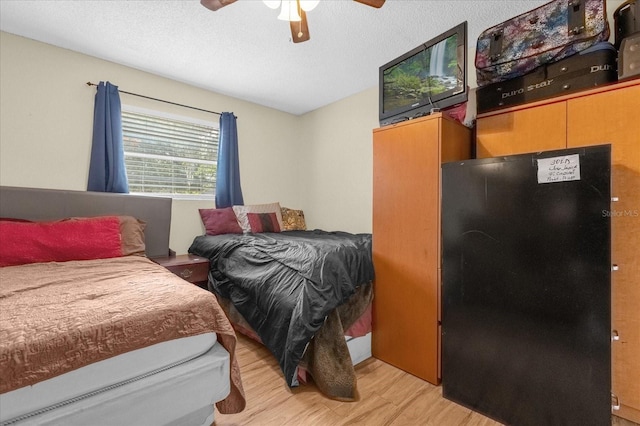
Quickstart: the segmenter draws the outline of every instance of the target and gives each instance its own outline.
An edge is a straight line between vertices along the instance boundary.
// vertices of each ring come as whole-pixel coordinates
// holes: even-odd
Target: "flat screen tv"
[[[379,117],[381,126],[419,117],[468,101],[467,74],[467,21],[458,25],[384,65],[379,68]]]

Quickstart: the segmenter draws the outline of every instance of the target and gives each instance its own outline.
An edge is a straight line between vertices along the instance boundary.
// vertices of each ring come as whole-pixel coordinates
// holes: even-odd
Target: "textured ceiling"
[[[308,112],[377,85],[378,67],[463,21],[468,21],[469,46],[474,47],[480,31],[547,2],[543,1],[484,1],[388,0],[380,10],[349,0],[323,0],[308,16],[311,41],[297,44],[291,43],[288,23],[276,19],[278,11],[267,8],[260,0],[240,0],[215,12],[202,7],[198,0],[169,1],[165,0],[87,0],[83,1],[45,0],[0,0],[0,30],[114,62],[297,115]]]

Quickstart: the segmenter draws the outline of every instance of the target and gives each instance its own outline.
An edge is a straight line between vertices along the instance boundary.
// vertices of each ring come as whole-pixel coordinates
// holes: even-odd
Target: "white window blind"
[[[123,138],[126,170],[131,193],[166,195],[176,198],[212,198],[214,194],[218,149],[218,123],[206,124],[186,121],[134,111],[122,110]]]

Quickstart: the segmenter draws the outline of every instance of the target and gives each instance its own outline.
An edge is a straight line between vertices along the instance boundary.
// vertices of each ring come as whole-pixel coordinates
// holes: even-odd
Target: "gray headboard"
[[[148,257],[166,256],[169,251],[169,239],[171,216],[172,199],[168,198],[82,191],[43,189],[0,186],[0,217],[33,220],[55,220],[75,216],[130,215],[146,222],[145,236],[146,252]]]

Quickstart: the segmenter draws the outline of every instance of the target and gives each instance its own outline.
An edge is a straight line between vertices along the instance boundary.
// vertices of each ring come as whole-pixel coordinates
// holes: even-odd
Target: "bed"
[[[171,199],[127,195],[12,187],[0,187],[0,297],[0,425],[85,425],[90,424],[211,425],[215,417],[215,405],[220,413],[241,412],[245,404],[239,368],[235,356],[235,332],[212,294],[181,279],[149,259],[167,255],[171,214]]]
[[[352,401],[358,399],[354,365],[371,356],[371,307],[374,272],[371,253],[371,235],[306,229],[306,225],[288,226],[291,211],[303,217],[303,212],[279,207],[278,203],[200,211],[206,233],[195,238],[188,252],[210,259],[209,288],[217,297],[237,331],[259,341],[269,348],[278,361],[287,385],[294,388],[311,377],[321,392],[334,399]]]

